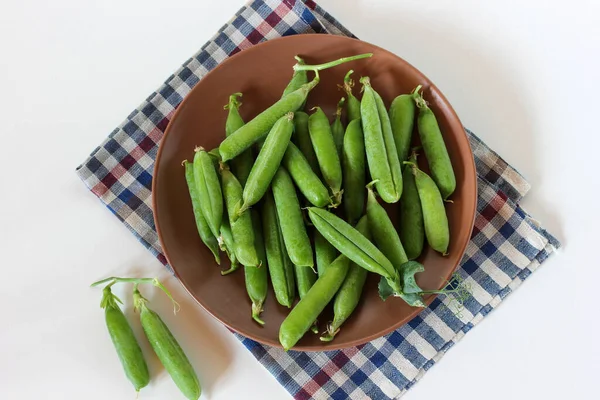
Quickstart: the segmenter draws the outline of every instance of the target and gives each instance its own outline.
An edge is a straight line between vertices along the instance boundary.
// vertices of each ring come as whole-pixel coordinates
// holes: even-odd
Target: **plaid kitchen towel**
[[[472,296],[467,300],[461,313],[450,311],[452,298],[438,298],[409,323],[392,333],[364,345],[337,351],[315,353],[285,352],[236,335],[252,353],[296,399],[364,399],[392,399],[400,397],[426,373],[445,353],[526,279],[559,247],[559,243],[519,206],[519,201],[531,187],[524,178],[471,132],[467,130],[477,167],[479,196],[474,231],[458,272],[470,287]],[[323,33],[354,36],[312,0],[255,0],[243,7],[200,51],[187,61],[117,127],[76,171],[89,188],[137,237],[168,268],[155,229],[151,207],[151,183],[154,162],[162,135],[177,106],[203,76],[228,57],[263,41],[287,35],[307,33]]]

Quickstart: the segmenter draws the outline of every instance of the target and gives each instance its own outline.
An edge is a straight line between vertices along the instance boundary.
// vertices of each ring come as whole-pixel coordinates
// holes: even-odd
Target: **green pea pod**
[[[314,267],[312,248],[307,234],[301,209],[292,180],[285,168],[280,167],[274,177],[272,183],[272,188],[282,234],[287,252],[294,265],[309,267]]]
[[[278,303],[286,307],[290,308],[293,303],[295,295],[295,290],[294,267],[287,253],[280,230],[277,212],[272,192],[270,189],[266,194],[262,202],[262,224],[268,268],[274,292]]]
[[[386,149],[387,157],[395,189],[398,199],[401,197],[403,188],[402,179],[402,173],[401,164],[399,160],[392,128],[389,116],[383,100],[379,94],[373,89],[373,91],[381,124],[384,141]]]
[[[315,229],[314,234],[315,256],[316,260],[318,275],[321,276],[324,272],[328,265],[329,265],[336,259],[339,254],[337,250]]]
[[[284,97],[289,94],[300,88],[304,85],[308,83],[307,71],[302,71],[294,71],[292,78],[286,87],[283,92],[282,97]],[[303,65],[305,64],[304,60],[299,57],[295,57],[299,65]]]
[[[295,306],[281,324],[279,332],[279,340],[281,344],[286,351],[293,347],[311,327],[319,315],[332,299],[345,279],[349,266],[349,259],[341,254],[326,270],[324,274],[320,276],[308,292]]]
[[[228,217],[225,217],[222,222],[220,230],[219,245],[220,249],[226,253],[230,261],[230,268],[226,270],[222,270],[221,273],[223,276],[231,273],[239,269],[240,264],[236,257],[235,252],[235,243],[233,239],[233,235],[229,221]]]
[[[352,121],[356,119],[360,119],[361,115],[361,105],[359,100],[353,95],[352,90],[354,83],[350,76],[353,72],[351,69],[346,75],[344,79],[343,88],[346,94],[347,99],[346,106],[348,121]]]
[[[267,134],[272,128],[278,120],[290,112],[298,111],[304,103],[309,92],[318,84],[319,80],[318,76],[310,82],[285,96],[269,107],[228,137],[220,144],[219,149],[223,162],[234,158],[249,148],[256,142]]]
[[[196,400],[201,396],[201,388],[196,374],[189,360],[168,328],[157,313],[147,307],[147,301],[138,290],[136,286],[133,293],[135,308],[139,312],[141,324],[147,338],[158,358],[177,386],[187,399]]]
[[[233,216],[237,210],[242,200],[242,194],[243,190],[238,180],[231,172],[225,163],[221,163],[221,177],[223,188],[223,192],[229,217],[229,221],[233,237],[235,254],[237,259],[242,265],[255,267],[259,265],[259,261],[254,242],[255,238],[250,213],[242,213],[235,221]]]
[[[341,253],[357,264],[371,272],[378,274],[389,280],[392,287],[396,292],[401,293],[399,277],[391,262],[385,256],[372,242],[350,225],[332,213],[325,210],[309,206],[308,210],[310,219],[315,227],[323,236],[327,240]]]
[[[326,334],[320,337],[320,341],[331,341],[339,331],[341,326],[350,316],[355,309],[361,297],[364,285],[367,277],[368,271],[354,263],[350,263],[349,271],[342,285],[335,296],[333,305],[334,315],[333,321],[328,325]],[[368,239],[371,240],[367,217],[363,216],[356,226],[356,229]]]
[[[221,190],[221,186],[213,161],[206,151],[202,147],[195,148],[195,154],[193,163],[194,171],[194,175],[198,192],[202,212],[209,226],[214,237],[218,237],[223,215],[223,198]]]
[[[409,151],[412,139],[415,113],[415,104],[413,100],[413,96],[409,94],[404,94],[396,97],[393,101],[389,109],[389,116],[392,129],[397,152],[400,164],[407,160],[409,156]]]
[[[297,111],[294,117],[294,132],[291,140],[296,144],[305,157],[314,173],[320,176],[320,170],[317,158],[313,148],[308,129],[308,122],[309,116],[305,112]]]
[[[308,124],[310,137],[319,165],[323,177],[330,189],[334,198],[334,205],[339,205],[341,202],[342,190],[341,192],[342,180],[342,173],[340,160],[327,117],[320,107],[315,107],[315,111],[309,118]]]
[[[379,114],[375,93],[370,85],[370,81],[368,77],[363,77],[360,81],[363,85],[363,95],[361,103],[361,115],[362,125],[365,141],[365,148],[369,170],[372,179],[377,181],[375,186],[379,194],[386,203],[395,203],[399,198],[399,194],[396,189],[394,182],[390,164],[388,160],[388,152]]]
[[[219,246],[217,239],[213,234],[202,212],[201,201],[197,190],[193,164],[186,160],[183,162],[185,169],[185,175],[196,223],[196,226],[200,237],[203,242],[212,253],[217,264],[220,264]]]
[[[433,111],[428,107],[427,103],[419,92],[417,87],[413,93],[414,98],[419,111],[417,123],[419,134],[432,177],[439,189],[444,200],[446,200],[455,191],[456,185],[456,180],[451,161],[440,129]]]
[[[136,392],[148,385],[150,379],[147,365],[140,347],[129,324],[118,303],[121,303],[120,299],[113,294],[109,285],[103,289],[103,296],[101,302],[101,306],[105,311],[105,321],[112,341],[123,368],[128,379],[134,386]]]
[[[265,248],[262,232],[260,217],[256,210],[252,210],[251,213],[255,236],[255,245],[259,259],[260,267],[245,267],[245,284],[247,292],[252,303],[251,310],[253,319],[259,324],[264,325],[264,321],[260,317],[267,294],[268,284],[268,272]]]
[[[404,187],[399,209],[399,235],[409,260],[413,260],[419,257],[423,249],[425,233],[424,230],[423,213],[421,203],[413,174],[411,168],[405,168],[403,174],[403,183]],[[409,160],[416,164],[416,154],[413,153]]]
[[[376,245],[381,251],[390,261],[396,270],[408,260],[397,231],[393,225],[385,209],[379,203],[372,188],[372,183],[367,186],[368,191],[367,210],[367,214],[369,221],[370,232],[374,239]]]
[[[282,164],[290,174],[294,182],[300,191],[309,202],[315,206],[320,207],[324,207],[330,203],[330,200],[328,191],[319,178],[312,170],[309,163],[302,153],[294,144],[290,142],[283,158]]]
[[[365,157],[365,150],[364,137],[360,119],[355,119],[348,124],[344,138],[343,147],[343,156],[342,161],[344,181],[344,190],[345,194],[343,203],[347,221],[351,224],[358,220],[363,213],[365,205],[365,190],[366,180]]]
[[[239,112],[239,107],[242,105],[238,98],[242,96],[242,93],[234,93],[229,97],[229,101],[225,108],[229,110],[225,130],[226,136],[230,136],[232,134],[244,125],[244,122]],[[254,163],[254,158],[251,149],[245,151],[237,157],[231,160],[231,167],[232,171],[244,188],[250,172]]]
[[[331,130],[338,154],[341,161],[342,155],[342,151],[344,135],[344,127],[341,121],[341,117],[344,103],[346,98],[342,97],[337,106],[334,120],[331,126]]]
[[[280,165],[289,143],[294,127],[293,123],[294,113],[290,112],[278,120],[269,133],[250,172],[248,179],[243,192],[243,205],[237,213],[238,217],[263,197]]]
[[[441,193],[437,186],[431,177],[422,171],[413,163],[411,163],[412,171],[415,177],[415,181],[421,203],[425,233],[429,245],[435,250],[447,256],[450,237],[448,220],[445,209]]]

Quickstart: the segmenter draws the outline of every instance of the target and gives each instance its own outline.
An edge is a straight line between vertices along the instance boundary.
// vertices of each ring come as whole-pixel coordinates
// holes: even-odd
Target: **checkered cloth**
[[[559,245],[558,241],[545,231],[518,204],[530,187],[524,178],[467,129],[477,167],[479,197],[473,234],[458,271],[471,288],[472,295],[458,317],[452,312],[449,298],[437,299],[410,322],[392,333],[364,345],[337,351],[310,353],[291,351],[286,353],[280,349],[262,345],[240,335],[236,335],[252,353],[296,399],[364,399],[393,399],[402,396],[457,342],[537,269]],[[287,35],[307,33],[323,33],[352,36],[350,32],[311,0],[255,0],[243,7],[226,25],[155,92],[126,118],[76,171],[82,180],[168,269],[155,229],[151,205],[151,183],[154,162],[162,135],[177,106],[203,76],[228,57],[263,41]]]

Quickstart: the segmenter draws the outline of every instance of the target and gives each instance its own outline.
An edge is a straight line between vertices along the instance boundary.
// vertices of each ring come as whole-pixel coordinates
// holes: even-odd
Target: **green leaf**
[[[424,266],[416,261],[409,261],[399,266],[399,272],[401,280],[402,286],[402,291],[407,294],[414,294],[421,293],[423,290],[416,284],[415,274],[424,271]]]
[[[382,276],[379,282],[378,286],[380,298],[385,301],[388,297],[394,294],[394,290],[392,288],[389,284],[386,278]]]

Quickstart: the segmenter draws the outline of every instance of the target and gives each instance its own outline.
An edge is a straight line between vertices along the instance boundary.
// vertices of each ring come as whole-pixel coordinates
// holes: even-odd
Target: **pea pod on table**
[[[408,159],[412,138],[415,115],[415,104],[412,94],[403,94],[396,97],[392,102],[389,109],[389,116],[399,161],[401,164]]]
[[[331,125],[331,130],[338,154],[341,161],[344,135],[344,127],[341,121],[343,106],[346,98],[342,97],[337,106],[335,115],[334,116],[334,120]]]
[[[294,117],[294,131],[292,136],[292,140],[305,157],[315,174],[320,175],[320,170],[317,158],[313,148],[309,133],[308,122],[309,116],[305,112],[297,111]]]
[[[424,152],[431,172],[431,176],[437,185],[444,200],[447,200],[454,191],[456,187],[456,180],[451,161],[440,129],[436,118],[432,110],[429,108],[427,103],[419,92],[418,86],[413,93],[415,102],[419,110],[417,123],[419,134]]]
[[[284,167],[280,167],[274,177],[272,183],[272,190],[274,197],[281,231],[287,252],[294,265],[308,267],[314,267],[312,247],[305,226],[300,205],[297,197],[295,188],[291,178]]]
[[[397,231],[393,225],[385,209],[380,205],[372,188],[372,183],[367,186],[368,191],[367,210],[367,214],[369,221],[370,232],[378,248],[390,261],[397,271],[400,266],[408,261],[407,257]]]
[[[318,275],[321,276],[324,272],[328,265],[329,265],[336,259],[339,254],[337,250],[321,235],[316,228],[314,231],[314,237],[315,255],[317,267]]]
[[[203,242],[212,253],[217,264],[220,264],[220,260],[218,240],[213,234],[202,212],[201,200],[198,192],[194,175],[194,171],[193,164],[186,160],[183,162],[185,169],[185,175],[193,211],[195,217],[196,225],[200,237]]]
[[[265,141],[249,174],[246,184],[243,189],[243,203],[240,209],[236,212],[236,217],[242,214],[249,208],[256,203],[263,197],[280,165],[288,146],[294,127],[293,123],[294,113],[290,112],[281,118],[274,124]]]
[[[385,278],[394,294],[399,294],[402,292],[400,278],[397,272],[388,258],[368,239],[353,227],[332,213],[325,210],[309,206],[308,210],[310,219],[315,227],[323,236],[327,240],[341,253],[360,266],[371,272],[378,274]]]
[[[147,365],[140,347],[126,318],[118,304],[122,301],[112,293],[110,284],[103,289],[103,296],[101,302],[101,306],[105,311],[105,320],[107,328],[116,351],[126,375],[135,388],[136,392],[148,385],[150,379]]]
[[[331,341],[339,331],[341,326],[349,317],[355,309],[360,299],[367,276],[368,272],[367,270],[352,262],[351,262],[348,272],[341,286],[335,296],[333,305],[334,315],[334,319],[327,327],[327,332],[319,338],[323,341]],[[356,226],[356,229],[368,239],[371,240],[370,235],[367,216],[363,216]]]
[[[147,306],[147,300],[140,294],[136,283],[133,295],[135,307],[139,314],[142,327],[147,338],[158,358],[177,386],[187,399],[196,400],[201,396],[201,388],[196,374],[189,360],[181,348],[179,344],[159,315]]]
[[[425,234],[424,230],[423,213],[420,200],[413,173],[411,167],[406,167],[403,172],[403,183],[404,187],[399,209],[399,234],[407,256],[409,260],[413,260],[419,257],[423,250]],[[416,164],[416,155],[413,151],[413,155],[408,160]]]
[[[240,183],[229,169],[226,164],[221,163],[221,178],[223,187],[223,191],[233,237],[235,254],[238,261],[243,265],[257,267],[259,263],[258,257],[255,246],[255,241],[254,230],[250,213],[242,213],[238,218],[234,220],[234,216],[242,200],[242,194],[243,190]]]
[[[343,89],[345,91],[347,100],[346,103],[347,117],[348,121],[352,121],[360,118],[361,107],[360,102],[352,93],[352,89],[354,85],[354,81],[350,77],[354,70],[349,70],[344,78]]]
[[[314,284],[306,294],[295,306],[281,324],[279,332],[279,340],[281,344],[286,351],[293,347],[311,327],[319,315],[331,300],[342,284],[347,274],[349,266],[349,259],[341,254],[335,261],[328,266],[323,275],[318,278]]]
[[[289,308],[292,306],[295,296],[295,290],[294,267],[287,253],[281,232],[274,198],[271,189],[265,195],[263,200],[261,209],[263,234],[266,254],[270,277],[276,299],[279,304]]]
[[[224,251],[228,257],[230,261],[230,268],[226,270],[222,270],[221,273],[223,275],[227,275],[239,269],[240,264],[236,256],[235,251],[235,244],[228,216],[225,216],[222,222],[220,230],[219,245],[222,251]]]
[[[195,154],[193,163],[194,171],[194,175],[202,212],[209,226],[214,237],[218,237],[223,215],[223,199],[220,182],[213,161],[206,151],[202,147],[195,148]]]
[[[343,185],[345,194],[343,204],[347,221],[351,224],[358,220],[363,213],[365,202],[366,169],[364,137],[360,119],[355,119],[348,124],[344,138],[342,163],[344,180]]]
[[[282,165],[286,168],[299,190],[310,203],[318,207],[324,207],[331,203],[328,190],[323,184],[317,174],[314,173],[309,163],[300,150],[291,141],[288,146],[282,161]]]
[[[232,134],[244,125],[244,122],[239,112],[239,107],[242,105],[238,98],[242,96],[242,93],[234,93],[229,97],[229,101],[225,108],[229,110],[225,130],[226,136],[230,136]],[[248,149],[238,156],[231,160],[231,167],[232,171],[239,181],[244,188],[250,172],[254,163],[254,158],[251,149]]]
[[[435,250],[445,255],[447,254],[450,239],[449,226],[443,199],[440,191],[432,178],[424,172],[420,170],[416,164],[410,162],[410,166],[415,177],[415,181],[421,204],[425,233],[429,245]]]
[[[334,199],[333,204],[338,206],[341,202],[342,196],[342,172],[340,160],[327,117],[320,107],[315,107],[315,111],[309,118],[309,132],[312,144],[319,164],[320,170],[325,181],[330,189]]]
[[[264,325],[264,321],[260,317],[263,307],[264,302],[267,296],[268,282],[268,268],[264,242],[259,213],[255,210],[251,210],[251,214],[255,236],[255,245],[259,259],[260,267],[244,267],[245,277],[245,284],[247,292],[252,303],[251,309],[252,317],[259,324]]]
[[[398,187],[399,182],[398,177],[400,173],[399,168],[399,161],[392,137],[391,144],[388,136],[387,127],[385,133],[382,127],[382,121],[380,117],[380,111],[381,105],[378,106],[378,101],[376,93],[372,88],[368,77],[363,77],[360,81],[363,85],[363,95],[361,103],[361,118],[365,142],[365,147],[370,174],[372,179],[376,181],[375,186],[378,193],[385,202],[390,203],[394,203],[399,200],[401,187]]]

